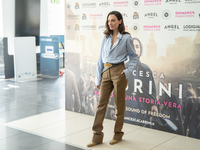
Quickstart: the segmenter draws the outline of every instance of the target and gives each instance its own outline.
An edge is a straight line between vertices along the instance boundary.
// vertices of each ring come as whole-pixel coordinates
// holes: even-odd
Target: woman
[[[116,109],[116,120],[114,130],[114,134],[113,138],[110,143],[111,145],[117,143],[122,140],[123,132],[121,131],[123,126],[124,121],[125,105],[125,91],[127,84],[127,79],[130,74],[135,67],[137,63],[138,58],[135,52],[134,48],[133,41],[129,33],[125,32],[125,28],[122,16],[120,12],[116,11],[113,11],[108,14],[107,19],[105,25],[106,29],[104,32],[105,35],[102,42],[100,54],[99,59],[97,65],[96,78],[95,80],[97,87],[100,91],[100,95],[95,120],[92,128],[94,132],[93,135],[92,142],[87,145],[89,147],[96,146],[94,145],[102,143],[103,139],[103,122],[105,115],[107,106],[111,92],[114,90],[115,103]],[[124,63],[127,59],[127,56],[129,56],[129,66],[125,69]]]

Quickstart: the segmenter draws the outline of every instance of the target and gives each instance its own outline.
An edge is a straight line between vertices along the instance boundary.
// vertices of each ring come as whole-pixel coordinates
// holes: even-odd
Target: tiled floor
[[[200,144],[199,140],[151,129],[141,127],[128,124],[124,124],[124,130],[125,134],[122,141],[115,145],[109,145],[109,141],[111,140],[113,135],[112,131],[114,126],[114,121],[105,119],[104,124],[104,143],[91,148],[87,148],[86,144],[91,141],[92,135],[91,127],[95,117],[64,110],[64,76],[57,79],[47,79],[25,82],[16,82],[8,80],[0,80],[0,86],[1,90],[0,97],[0,150],[71,150],[88,149],[97,150],[99,149],[108,150],[112,149],[117,150],[191,150],[199,150]]]

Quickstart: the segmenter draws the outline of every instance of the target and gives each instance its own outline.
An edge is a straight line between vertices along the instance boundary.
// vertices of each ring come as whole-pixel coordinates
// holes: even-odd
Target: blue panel
[[[51,37],[59,37],[60,41],[59,39],[59,43],[61,43],[64,49],[65,44],[64,39],[64,35],[51,35]]]
[[[59,77],[59,37],[40,37],[40,47],[41,51],[40,56],[41,54],[40,65],[40,73],[43,75],[55,76]]]

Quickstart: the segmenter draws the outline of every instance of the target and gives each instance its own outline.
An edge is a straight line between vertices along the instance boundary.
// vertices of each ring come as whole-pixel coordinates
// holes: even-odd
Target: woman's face
[[[140,44],[138,40],[133,40],[134,47],[137,55],[140,56],[140,53],[141,49]]]
[[[109,15],[108,18],[108,25],[110,30],[118,30],[119,25],[122,23],[122,20],[118,20],[116,16],[114,15]]]

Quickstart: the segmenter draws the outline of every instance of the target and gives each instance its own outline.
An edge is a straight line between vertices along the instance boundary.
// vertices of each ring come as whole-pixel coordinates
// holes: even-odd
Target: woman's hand
[[[98,90],[99,89],[100,91],[100,86],[96,86]]]
[[[122,71],[121,74],[124,74],[124,71]]]

